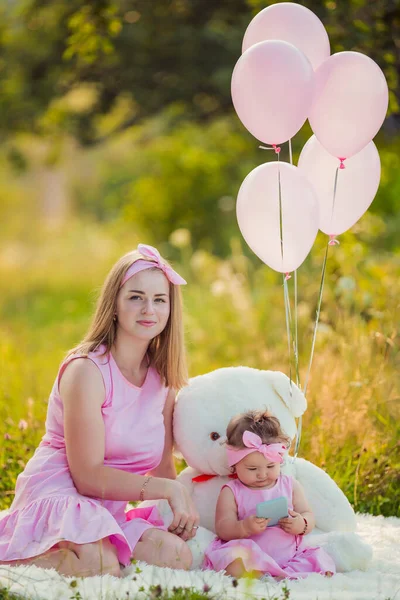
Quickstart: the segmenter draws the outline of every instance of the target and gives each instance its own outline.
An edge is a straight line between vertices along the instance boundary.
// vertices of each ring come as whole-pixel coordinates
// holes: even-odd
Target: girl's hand
[[[289,509],[289,513],[290,517],[286,517],[279,520],[279,524],[282,529],[287,533],[289,533],[293,535],[297,535],[301,534],[304,530],[305,523],[304,519],[301,514]]]
[[[255,515],[250,515],[252,516],[246,517],[242,522],[245,530],[248,537],[249,536],[263,532],[267,527],[270,519],[262,518]]]
[[[187,541],[195,536],[198,528],[200,518],[188,491],[178,480],[168,480],[168,488],[167,499],[174,515],[173,520],[168,529],[171,532],[180,537],[185,541]]]

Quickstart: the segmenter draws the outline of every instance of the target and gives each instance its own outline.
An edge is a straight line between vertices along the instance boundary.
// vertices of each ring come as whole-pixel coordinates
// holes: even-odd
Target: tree
[[[243,34],[253,15],[272,2],[264,0],[108,0],[20,0],[15,3],[3,4],[0,10],[0,130],[4,135],[25,129],[41,135],[53,135],[66,130],[84,144],[93,144],[177,102],[180,106],[179,117],[203,121],[231,111],[230,80],[232,70],[240,54]],[[400,89],[399,83],[400,57],[397,49],[400,24],[400,0],[304,0],[303,4],[315,12],[325,24],[331,39],[332,51],[357,50],[371,56],[385,71],[391,91],[391,110],[395,120],[399,119]]]

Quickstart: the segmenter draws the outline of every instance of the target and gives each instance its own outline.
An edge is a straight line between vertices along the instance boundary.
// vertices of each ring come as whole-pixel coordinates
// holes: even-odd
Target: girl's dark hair
[[[239,449],[244,448],[242,438],[245,431],[249,431],[259,436],[264,444],[280,442],[286,444],[288,448],[291,443],[291,439],[282,431],[280,423],[278,419],[265,410],[255,410],[237,415],[230,420],[227,429],[227,438],[226,443],[231,446]]]

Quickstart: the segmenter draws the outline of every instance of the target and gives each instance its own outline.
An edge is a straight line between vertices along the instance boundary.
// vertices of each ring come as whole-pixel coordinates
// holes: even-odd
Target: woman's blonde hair
[[[182,297],[180,287],[169,282],[170,294],[170,315],[166,326],[163,331],[150,342],[147,354],[151,365],[156,369],[166,386],[171,387],[178,390],[187,384],[188,379],[186,357],[183,332],[183,322]],[[106,354],[110,351],[116,339],[117,323],[114,319],[117,307],[117,298],[123,278],[131,265],[140,258],[151,262],[150,258],[143,256],[136,250],[122,256],[112,268],[103,284],[91,324],[83,340],[75,347],[68,352],[67,357],[77,354],[85,356],[104,345]],[[163,263],[168,264],[163,258]]]

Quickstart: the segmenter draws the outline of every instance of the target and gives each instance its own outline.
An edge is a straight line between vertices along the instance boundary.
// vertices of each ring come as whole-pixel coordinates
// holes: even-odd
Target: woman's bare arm
[[[102,377],[96,365],[90,359],[80,358],[72,361],[67,367],[61,378],[60,387],[60,393],[64,408],[64,431],[68,463],[74,483],[79,493],[87,496],[112,500],[137,501],[144,482],[144,476],[127,473],[119,469],[104,466],[105,442],[105,434],[101,408],[105,398],[105,391]],[[172,485],[177,483],[163,478],[153,477],[146,486],[145,493],[146,499],[170,498],[173,492]]]

